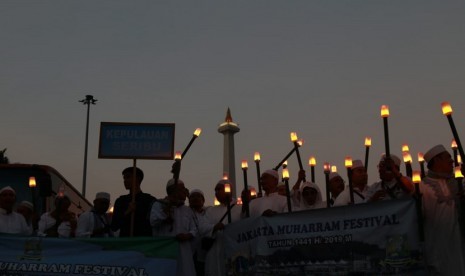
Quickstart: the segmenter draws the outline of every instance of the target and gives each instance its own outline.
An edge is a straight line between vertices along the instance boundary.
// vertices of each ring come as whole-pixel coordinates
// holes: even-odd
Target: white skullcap
[[[171,179],[167,182],[166,188],[167,187],[169,187],[175,184],[175,179],[173,178]],[[179,184],[184,184],[184,182],[180,179],[178,179],[177,182]]]
[[[23,206],[31,210],[35,209],[34,208],[32,203],[28,201],[22,201],[19,205],[19,206]]]
[[[358,160],[353,160],[352,163],[352,169],[355,169],[360,167],[364,167],[363,162],[361,160],[357,159]]]
[[[277,171],[275,170],[267,170],[262,174],[267,174],[273,177],[278,180],[279,180],[279,176]]]
[[[198,193],[202,195],[202,197],[204,197],[204,193],[199,189],[194,189],[191,191],[190,192],[189,196],[190,196],[195,193]]]
[[[0,194],[5,191],[10,191],[14,193],[16,196],[16,193],[14,189],[10,186],[7,186],[5,187],[0,190]]]
[[[218,181],[217,184],[218,185],[219,184],[223,185],[228,184],[230,184],[230,181],[228,180],[222,179]]]
[[[337,172],[331,172],[329,175],[329,181],[330,181],[337,177],[341,177],[342,178]]]
[[[98,192],[96,195],[95,199],[105,199],[109,201],[110,201],[110,194],[105,192]]]
[[[426,162],[430,162],[434,157],[444,152],[447,152],[446,148],[442,145],[440,144],[433,147],[425,153],[424,158]]]
[[[401,163],[401,159],[395,155],[391,154],[390,153],[390,157],[393,161],[396,166],[400,167]],[[385,161],[386,155],[384,154],[382,154],[380,161],[380,162]]]

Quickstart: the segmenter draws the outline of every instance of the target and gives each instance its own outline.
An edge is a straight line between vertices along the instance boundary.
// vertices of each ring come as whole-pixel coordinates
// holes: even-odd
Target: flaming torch
[[[227,184],[224,184],[224,190],[227,197],[228,198],[227,209],[228,224],[230,224],[232,220],[231,215],[231,187],[229,183],[225,183]]]
[[[421,178],[424,178],[425,177],[425,173],[424,162],[425,162],[424,158],[424,154],[421,152],[419,152],[418,155],[418,161],[420,165],[421,173]]]
[[[421,181],[421,173],[417,171],[413,171],[412,176],[412,180],[415,186],[416,204],[417,214],[418,224],[419,238],[421,242],[424,242],[424,228],[422,208],[422,194],[421,196],[419,185]]]
[[[386,158],[390,158],[390,154],[389,137],[388,125],[389,109],[387,105],[382,105],[381,110],[381,116],[383,119],[384,129],[385,147],[385,154]]]
[[[455,166],[459,166],[458,156],[458,152],[457,148],[458,150],[457,144],[454,138],[453,140],[452,138],[451,147],[453,151],[454,161]]]
[[[254,161],[256,165],[257,179],[259,192],[258,193],[258,197],[261,197],[262,195],[262,187],[260,181],[261,174],[260,169],[260,154],[259,152],[255,152],[254,155]]]
[[[350,200],[351,204],[354,204],[354,201],[353,186],[351,177],[352,173],[352,158],[349,156],[348,155],[345,159],[345,166],[347,169],[347,173],[349,182]]]
[[[330,196],[329,179],[329,176],[331,168],[331,167],[330,163],[326,162],[324,162],[324,165],[323,165],[325,177],[326,190],[327,208],[329,208],[331,207]]]
[[[292,211],[291,200],[290,196],[289,181],[289,172],[287,168],[286,168],[282,170],[282,177],[285,183],[286,188],[286,192],[287,204],[289,213],[293,212]]]
[[[250,218],[249,204],[248,189],[247,176],[248,162],[245,160],[243,160],[241,165],[242,167],[243,174],[244,180],[244,191],[245,191],[247,196],[244,197],[242,201],[243,205],[243,209],[245,209],[247,219],[249,216]]]
[[[406,168],[406,172],[407,176],[411,178],[412,176],[412,158],[409,152],[404,152],[402,153],[403,157],[403,160],[405,164]]]
[[[371,137],[366,137],[365,140],[365,149],[366,147],[365,156],[365,169],[368,170],[369,151],[369,150],[371,146]]]
[[[460,156],[462,160],[465,159],[465,154],[456,129],[452,116],[453,111],[449,103],[447,102],[443,102],[442,105],[442,111],[444,115],[446,115],[455,140],[457,145]]]
[[[311,180],[314,184],[315,182],[315,172],[316,160],[314,156],[311,156],[309,159],[309,163],[311,170]]]

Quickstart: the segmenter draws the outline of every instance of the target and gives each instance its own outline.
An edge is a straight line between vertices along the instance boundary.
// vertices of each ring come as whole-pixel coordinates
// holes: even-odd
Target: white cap
[[[357,159],[358,160],[353,160],[352,163],[352,168],[350,169],[355,169],[360,167],[364,167],[363,162],[361,160]]]
[[[190,192],[189,196],[190,196],[195,193],[198,193],[202,195],[202,197],[204,197],[204,193],[199,189],[194,189],[191,191]]]
[[[391,160],[393,160],[394,164],[399,167],[400,167],[401,163],[401,159],[395,155],[391,154],[390,155]],[[386,155],[384,154],[382,154],[380,161],[380,162],[385,161]]]
[[[98,192],[96,195],[95,199],[105,199],[109,201],[110,201],[110,194],[105,192]]]
[[[329,181],[330,181],[335,178],[337,177],[341,177],[342,178],[337,172],[331,172],[329,175]]]
[[[262,174],[267,174],[273,177],[278,180],[279,180],[279,176],[277,171],[275,170],[267,170]]]
[[[444,152],[447,152],[446,148],[442,145],[440,144],[433,147],[425,153],[424,158],[426,162],[430,162],[434,157]]]
[[[171,179],[167,182],[166,188],[167,187],[171,186],[175,184],[175,179],[173,178]],[[180,179],[178,179],[177,182],[179,184],[184,184],[184,182]]]
[[[35,209],[33,208],[33,204],[31,202],[27,201],[22,201],[19,205],[19,206],[23,206],[31,210]]]
[[[14,189],[10,186],[7,186],[5,187],[0,190],[0,194],[5,191],[10,191],[14,193],[16,196],[16,193]]]

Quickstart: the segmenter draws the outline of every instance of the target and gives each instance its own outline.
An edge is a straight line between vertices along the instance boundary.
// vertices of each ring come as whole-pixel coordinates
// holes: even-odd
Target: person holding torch
[[[422,196],[425,237],[425,260],[431,275],[465,275],[465,265],[463,247],[463,238],[460,233],[458,205],[460,197],[457,184],[453,174],[454,165],[454,161],[451,155],[443,145],[436,145],[424,154],[424,158],[427,163],[428,170],[427,175],[420,184]]]
[[[267,216],[271,216],[278,213],[282,213],[287,212],[287,201],[286,197],[278,194],[277,189],[279,178],[278,172],[274,170],[267,170],[261,175],[260,182],[265,193],[265,195],[252,201],[250,205],[250,217],[257,217],[262,215]]]
[[[353,160],[351,170],[351,179],[353,187],[353,192],[354,204],[364,203],[366,201],[367,185],[368,177],[366,169],[361,160]],[[342,192],[341,192],[335,201],[334,206],[342,206],[351,204],[350,195],[350,189],[346,189]]]

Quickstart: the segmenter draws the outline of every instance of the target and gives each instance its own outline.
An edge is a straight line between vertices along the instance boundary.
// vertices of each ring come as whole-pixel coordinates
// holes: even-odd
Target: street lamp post
[[[84,155],[83,176],[82,193],[83,197],[85,197],[86,191],[86,184],[87,166],[87,162],[88,142],[89,123],[90,105],[93,104],[94,106],[97,101],[92,95],[86,95],[85,99],[78,101],[88,106],[87,107],[87,117],[86,126],[85,147]]]

